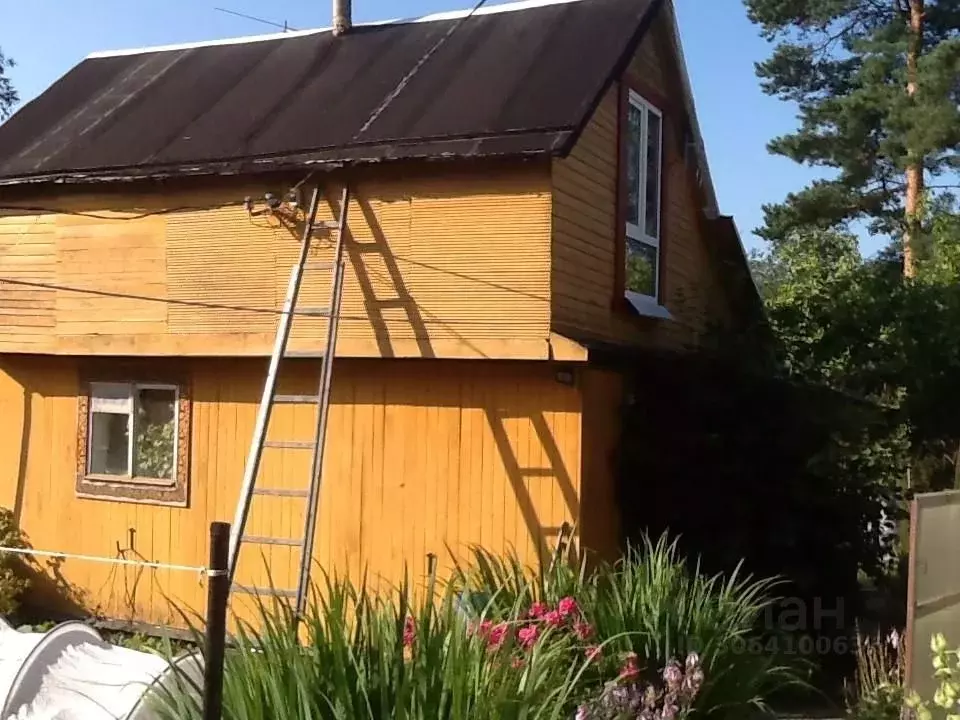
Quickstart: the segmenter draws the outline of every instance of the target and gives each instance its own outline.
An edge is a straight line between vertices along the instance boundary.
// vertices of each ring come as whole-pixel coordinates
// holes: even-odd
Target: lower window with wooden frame
[[[189,384],[180,377],[167,373],[138,372],[136,367],[111,370],[107,364],[82,378],[78,407],[78,461],[76,490],[79,497],[185,506],[188,498],[189,450],[191,409]]]

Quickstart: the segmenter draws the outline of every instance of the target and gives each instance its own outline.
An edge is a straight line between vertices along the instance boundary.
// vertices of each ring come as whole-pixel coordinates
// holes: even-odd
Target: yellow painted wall
[[[268,216],[250,217],[240,203],[246,194],[256,197],[292,184],[173,187],[143,195],[144,190],[121,189],[110,195],[32,195],[17,204],[57,209],[57,213],[0,213],[0,278],[60,287],[28,287],[0,282],[0,352],[120,355],[268,355],[291,268],[299,249],[299,232]],[[546,358],[549,333],[550,191],[547,167],[515,165],[508,169],[450,170],[360,179],[349,212],[348,268],[338,351],[349,356]],[[330,271],[313,269],[305,280],[300,306],[328,306]],[[323,347],[324,319],[298,318],[291,348],[307,350]],[[340,188],[331,187],[321,207],[320,220],[334,220]],[[332,256],[332,234],[320,232],[313,256],[318,263]]]
[[[580,514],[581,424],[579,389],[557,383],[548,364],[464,361],[342,360],[336,366],[316,554],[322,566],[357,577],[365,567],[371,578],[397,582],[406,563],[414,582],[424,578],[427,552],[438,555],[441,571],[450,567],[447,545],[462,554],[467,544],[480,543],[496,553],[514,547],[524,559],[534,563],[538,545],[566,522],[576,524]],[[215,519],[232,520],[266,362],[253,359],[178,359],[192,379],[192,416],[189,506],[184,508],[77,498],[75,492],[78,367],[74,358],[7,355],[0,359],[0,416],[5,418],[0,440],[0,504],[15,510],[34,548],[193,565],[206,564],[208,524]],[[41,559],[52,584],[76,589],[87,605],[111,617],[161,623],[178,621],[164,597],[202,611],[206,587],[195,574],[165,570],[136,570],[67,559],[54,568]],[[257,497],[248,528],[251,534],[295,537],[302,521],[302,499]],[[304,488],[309,452],[293,450],[265,450],[262,486]],[[309,438],[313,412],[302,406],[278,406],[269,436],[275,439]],[[316,368],[308,361],[295,361],[281,380],[282,392],[311,392]],[[267,552],[275,586],[292,587],[295,554],[285,547]],[[238,581],[264,583],[258,548],[243,555]]]
[[[676,61],[667,40],[671,29],[661,14],[648,32],[626,72],[668,100],[672,106],[660,108],[665,112],[663,143],[664,152],[662,221],[663,225],[662,258],[665,268],[662,302],[675,318],[668,322],[639,319],[615,306],[618,167],[618,102],[621,84],[615,83],[602,100],[569,156],[553,161],[552,323],[556,331],[578,337],[586,335],[605,340],[674,348],[687,344],[696,344],[707,320],[725,318],[724,300],[718,284],[717,269],[708,255],[710,239],[702,234],[697,218],[702,211],[692,191],[693,168],[683,158],[680,119],[683,104]]]

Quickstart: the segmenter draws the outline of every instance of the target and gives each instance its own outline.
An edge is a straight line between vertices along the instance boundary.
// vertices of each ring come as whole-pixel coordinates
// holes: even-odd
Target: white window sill
[[[665,320],[671,320],[674,318],[667,308],[659,304],[655,298],[630,291],[626,291],[625,296],[627,300],[637,313],[641,316]]]

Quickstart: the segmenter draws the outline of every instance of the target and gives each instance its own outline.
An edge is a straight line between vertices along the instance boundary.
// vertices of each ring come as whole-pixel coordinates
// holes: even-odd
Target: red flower
[[[528,649],[534,645],[538,637],[539,631],[535,625],[530,625],[523,628],[518,631],[518,637],[519,643],[523,648]]]
[[[403,645],[406,647],[410,647],[413,645],[416,638],[416,624],[413,617],[407,616],[404,623],[403,638]]]
[[[566,619],[576,615],[579,613],[579,608],[575,599],[571,597],[565,597],[559,601],[557,609],[560,615],[564,619]]]
[[[501,647],[506,637],[509,628],[504,622],[491,627],[487,636],[489,649],[495,650]]]
[[[590,624],[582,621],[576,621],[573,626],[573,631],[579,640],[584,641],[593,636],[594,630]]]
[[[640,671],[637,660],[637,655],[634,653],[629,653],[626,657],[622,668],[618,677],[619,680],[629,680],[638,676]]]
[[[564,620],[559,611],[556,609],[545,614],[542,619],[549,625],[553,627],[558,627],[563,624]]]
[[[536,602],[531,605],[527,616],[533,619],[538,619],[544,616],[549,611],[549,607],[544,603],[540,602]]]
[[[602,648],[599,646],[590,646],[585,649],[585,655],[587,660],[591,662],[600,659],[602,655]]]

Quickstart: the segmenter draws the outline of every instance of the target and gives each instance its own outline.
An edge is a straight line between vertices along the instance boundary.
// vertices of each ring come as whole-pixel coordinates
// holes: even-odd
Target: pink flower
[[[600,646],[590,646],[585,649],[585,653],[586,659],[590,662],[600,659],[602,654],[602,650]]]
[[[490,620],[484,620],[478,624],[473,622],[467,631],[472,635],[477,635],[482,638],[486,638],[489,634],[492,624]]]
[[[563,624],[564,620],[559,611],[556,609],[545,614],[542,619],[550,626],[554,627],[558,627]]]
[[[416,638],[416,624],[413,617],[407,616],[404,623],[403,638],[403,645],[406,647],[410,647],[413,645]]]
[[[635,678],[639,675],[639,668],[637,660],[637,655],[634,653],[628,653],[623,666],[618,677],[618,680],[629,680]]]
[[[528,649],[534,645],[538,637],[539,631],[535,625],[529,625],[519,630],[517,634],[519,643],[523,648]]]
[[[490,629],[487,637],[488,641],[488,649],[495,650],[500,648],[506,638],[508,630],[508,626],[504,623],[499,623]]]
[[[571,597],[565,597],[559,601],[557,609],[560,615],[563,619],[567,619],[579,613],[579,608],[575,599]]]
[[[536,602],[531,605],[527,616],[533,619],[538,619],[544,616],[549,611],[549,607],[544,603],[540,602]]]
[[[582,641],[588,640],[594,633],[593,627],[588,623],[581,621],[576,621],[573,626],[573,631],[577,638]]]

